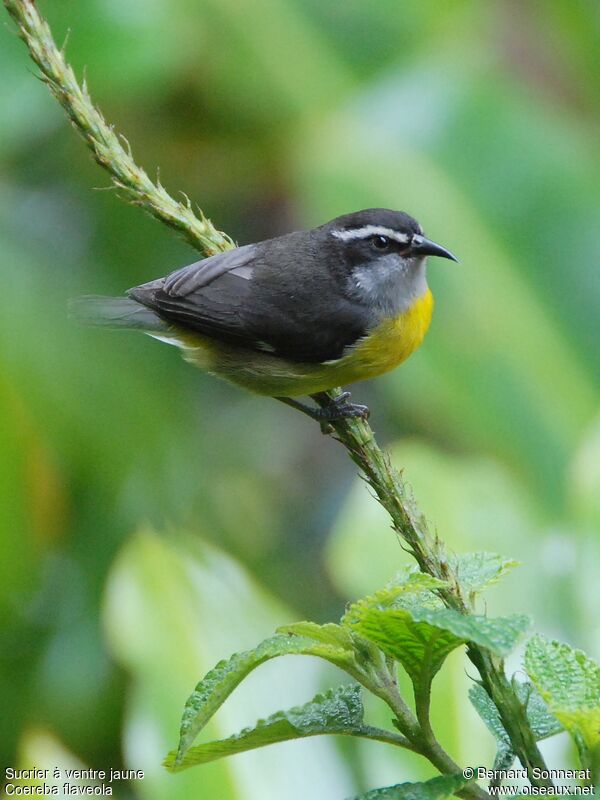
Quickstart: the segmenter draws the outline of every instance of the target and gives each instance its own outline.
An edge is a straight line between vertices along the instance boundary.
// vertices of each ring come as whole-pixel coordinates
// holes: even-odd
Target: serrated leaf
[[[568,731],[578,740],[582,740],[590,751],[600,746],[600,666],[587,656],[583,651],[574,649],[568,645],[536,635],[529,642],[526,650],[525,663],[527,673],[551,711]]]
[[[420,623],[414,620],[407,610],[395,610],[381,611],[377,609],[369,609],[355,625],[358,633],[376,644],[383,652],[401,663],[416,687],[424,686],[430,683],[449,653],[465,641],[452,633],[426,623]]]
[[[373,642],[387,655],[400,662],[411,678],[416,689],[430,683],[449,653],[461,644],[472,641],[502,657],[510,652],[529,625],[529,618],[523,615],[513,615],[509,617],[492,619],[474,615],[463,615],[452,609],[443,608],[437,609],[415,607],[410,609],[389,609],[365,608],[352,626],[362,636]]]
[[[209,720],[232,692],[249,673],[266,661],[279,656],[292,654],[317,656],[333,663],[353,675],[356,671],[353,650],[300,636],[277,634],[262,642],[252,650],[233,655],[229,660],[219,662],[198,684],[186,703],[182,717],[176,763],[179,764],[196,737]]]
[[[497,709],[485,689],[479,684],[474,684],[469,690],[469,699],[488,729],[496,740],[497,748],[493,769],[507,769],[513,763],[515,756],[510,739],[503,725]]]
[[[448,587],[447,583],[425,573],[413,570],[400,572],[382,589],[351,604],[342,620],[342,625],[350,625],[368,609],[375,608],[382,610],[392,607],[407,607],[417,603],[421,605],[429,605],[433,607],[442,607],[442,600],[432,591],[439,588]]]
[[[403,592],[412,593],[426,591],[447,587],[448,583],[429,574],[421,572],[413,567],[398,572],[387,584],[387,589],[399,589]]]
[[[462,774],[462,772],[454,775],[443,775],[424,782],[412,783],[405,783],[370,791],[353,799],[355,800],[444,800],[450,797],[463,788],[470,782]]]
[[[467,594],[474,594],[479,593],[498,582],[505,574],[515,567],[519,566],[520,562],[504,558],[497,554],[484,551],[461,554],[450,558],[452,570],[456,573],[461,587]]]
[[[497,744],[497,751],[493,769],[508,769],[513,762],[516,756],[509,737],[503,725],[497,709],[485,689],[479,684],[474,684],[469,691],[469,698],[481,718],[496,740]],[[557,718],[550,713],[544,701],[534,686],[530,683],[521,683],[516,685],[517,696],[526,707],[526,712],[529,724],[537,741],[544,739],[559,733],[564,730]]]
[[[370,667],[373,662],[379,662],[380,656],[376,647],[370,642],[359,636],[348,627],[331,623],[321,625],[308,621],[303,621],[278,628],[276,633],[300,636],[314,641],[315,643],[340,648],[348,654],[348,659],[353,661],[353,668],[351,672],[347,663],[343,668],[360,681],[360,676],[370,672]]]
[[[530,626],[531,620],[527,615],[515,614],[498,618],[490,618],[480,615],[464,615],[449,608],[437,609],[424,608],[411,610],[412,617],[417,621],[427,622],[434,626],[451,632],[458,637],[465,641],[471,641],[489,650],[499,657],[505,657],[512,651],[522,636]]]
[[[346,650],[351,651],[353,647],[353,641],[350,632],[345,628],[339,625],[332,623],[327,623],[323,625],[308,621],[302,621],[277,628],[277,633],[282,634],[299,636]]]
[[[227,756],[288,740],[326,734],[340,734],[357,736],[364,735],[363,717],[364,711],[361,696],[361,687],[355,684],[340,687],[318,695],[307,704],[284,711],[280,711],[233,736],[190,748],[179,763],[176,759],[176,751],[171,751],[165,761],[165,766],[172,771],[176,771],[215,760]]]

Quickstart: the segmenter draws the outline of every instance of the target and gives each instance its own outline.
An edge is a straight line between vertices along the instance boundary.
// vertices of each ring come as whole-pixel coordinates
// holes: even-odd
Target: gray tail
[[[164,332],[168,330],[168,324],[158,316],[155,312],[132,299],[127,297],[113,297],[89,295],[73,299],[69,303],[70,316],[78,322],[87,325],[119,329],[124,328]]]

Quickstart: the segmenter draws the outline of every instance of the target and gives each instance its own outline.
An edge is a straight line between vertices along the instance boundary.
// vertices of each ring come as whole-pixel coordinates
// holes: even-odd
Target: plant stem
[[[387,682],[384,691],[377,693],[385,701],[394,713],[399,727],[413,746],[414,751],[419,753],[425,757],[443,774],[457,774],[461,772],[461,768],[442,747],[435,737],[428,723],[425,730],[415,719],[394,684]],[[482,800],[489,797],[488,793],[476,784],[474,783],[458,792],[458,795],[468,800]]]
[[[366,421],[359,419],[343,419],[332,423],[337,439],[345,448],[373,490],[380,503],[390,516],[395,529],[422,571],[447,582],[449,588],[437,590],[445,604],[463,614],[469,614],[469,608],[462,595],[458,578],[454,573],[446,557],[443,542],[429,531],[426,520],[417,507],[411,492],[398,472],[392,466],[388,457],[377,444],[373,431]],[[516,753],[528,773],[530,782],[537,786],[549,786],[553,784],[549,779],[535,778],[532,768],[547,769],[527,720],[525,708],[514,691],[504,672],[503,662],[496,659],[485,649],[471,643],[466,651],[480,673],[483,685],[496,707]],[[340,389],[314,397],[324,407],[340,394]]]
[[[437,740],[431,728],[429,720],[429,701],[426,699],[426,723],[422,724],[418,702],[416,718],[399,692],[395,676],[396,665],[383,664],[381,668],[377,670],[372,680],[360,680],[366,688],[385,702],[394,714],[394,723],[410,744],[413,751],[420,754],[426,758],[443,774],[457,774],[461,772],[461,768],[446,752]],[[467,800],[481,800],[489,797],[488,793],[474,783],[457,793]],[[429,698],[429,689],[425,694]]]
[[[423,735],[428,739],[434,738],[430,720],[430,707],[431,685],[428,683],[420,687],[418,691],[415,688],[415,705],[418,721]]]
[[[85,81],[80,87],[62,51],[55,44],[48,25],[39,13],[33,0],[2,0],[14,20],[34,62],[39,66],[43,79],[91,150],[96,160],[110,175],[114,184],[128,201],[140,206],[157,219],[178,232],[193,246],[207,256],[229,249],[234,245],[229,236],[215,228],[203,214],[196,216],[187,197],[185,203],[178,202],[169,195],[159,181],[153,182],[135,162],[130,151],[92,103]],[[469,613],[458,582],[446,559],[442,542],[430,532],[407,487],[376,442],[371,427],[362,420],[344,420],[333,423],[337,437],[361,471],[392,520],[394,528],[408,548],[422,571],[447,582],[449,588],[438,591],[446,604],[464,614]],[[471,643],[467,653],[480,672],[483,684],[496,706],[517,755],[527,769],[531,782],[536,785],[550,785],[550,781],[536,780],[532,774],[532,767],[546,768],[527,720],[524,709],[506,677],[502,662],[495,661],[489,652]],[[443,771],[460,769],[436,744],[428,744],[427,757]],[[474,797],[486,796],[479,788],[464,790],[465,796]],[[335,390],[317,400],[324,405],[340,391]],[[395,714],[404,713],[393,693],[390,701],[396,705]]]
[[[351,735],[363,738],[367,738],[378,741],[395,745],[418,753],[420,752],[416,746],[405,737],[390,731],[370,726],[363,726]]]
[[[390,680],[386,680],[384,676],[379,676],[382,678],[378,684],[371,688],[372,692],[386,702],[394,713],[395,717],[395,724],[409,740],[420,747],[422,743],[422,736],[419,724],[412,712],[400,694],[396,685]]]
[[[79,86],[71,67],[65,60],[64,52],[57,48],[48,25],[39,13],[33,0],[4,0],[4,5],[18,26],[19,34],[28,47],[31,57],[41,71],[43,79],[93,153],[95,160],[110,173],[114,184],[129,202],[140,206],[156,218],[178,232],[193,246],[208,256],[232,248],[234,244],[228,235],[218,230],[203,215],[195,216],[187,197],[184,203],[176,201],[167,192],[158,179],[154,182],[134,161],[128,143],[116,134],[113,127],[107,124],[99,110],[92,103],[85,81]]]

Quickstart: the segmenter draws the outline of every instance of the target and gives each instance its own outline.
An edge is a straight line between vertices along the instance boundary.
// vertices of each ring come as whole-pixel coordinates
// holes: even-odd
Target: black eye
[[[390,244],[390,240],[388,237],[381,235],[377,235],[372,238],[372,243],[375,248],[379,250],[385,250],[389,248]]]

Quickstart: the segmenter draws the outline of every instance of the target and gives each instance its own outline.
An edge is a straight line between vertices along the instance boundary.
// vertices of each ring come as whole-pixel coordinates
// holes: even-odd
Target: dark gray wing
[[[250,350],[265,352],[296,362],[319,363],[340,358],[346,349],[367,332],[368,310],[339,294],[337,284],[326,269],[305,271],[299,276],[295,259],[303,251],[304,239],[295,242],[296,234],[290,234],[278,240],[271,240],[267,249],[264,243],[234,249],[182,268],[165,277],[131,289],[128,295],[153,310],[165,321]]]
[[[164,292],[172,296],[186,296],[207,286],[221,276],[227,273],[246,280],[251,279],[253,271],[253,262],[256,252],[256,245],[251,244],[216,255],[182,268],[170,274],[164,279],[163,288]]]
[[[249,284],[253,276],[256,245],[247,245],[194,263],[177,270],[167,276],[130,289],[127,294],[140,303],[154,310],[165,320],[225,341],[235,342],[239,345],[249,346],[252,334],[242,317],[242,309],[248,299]]]

